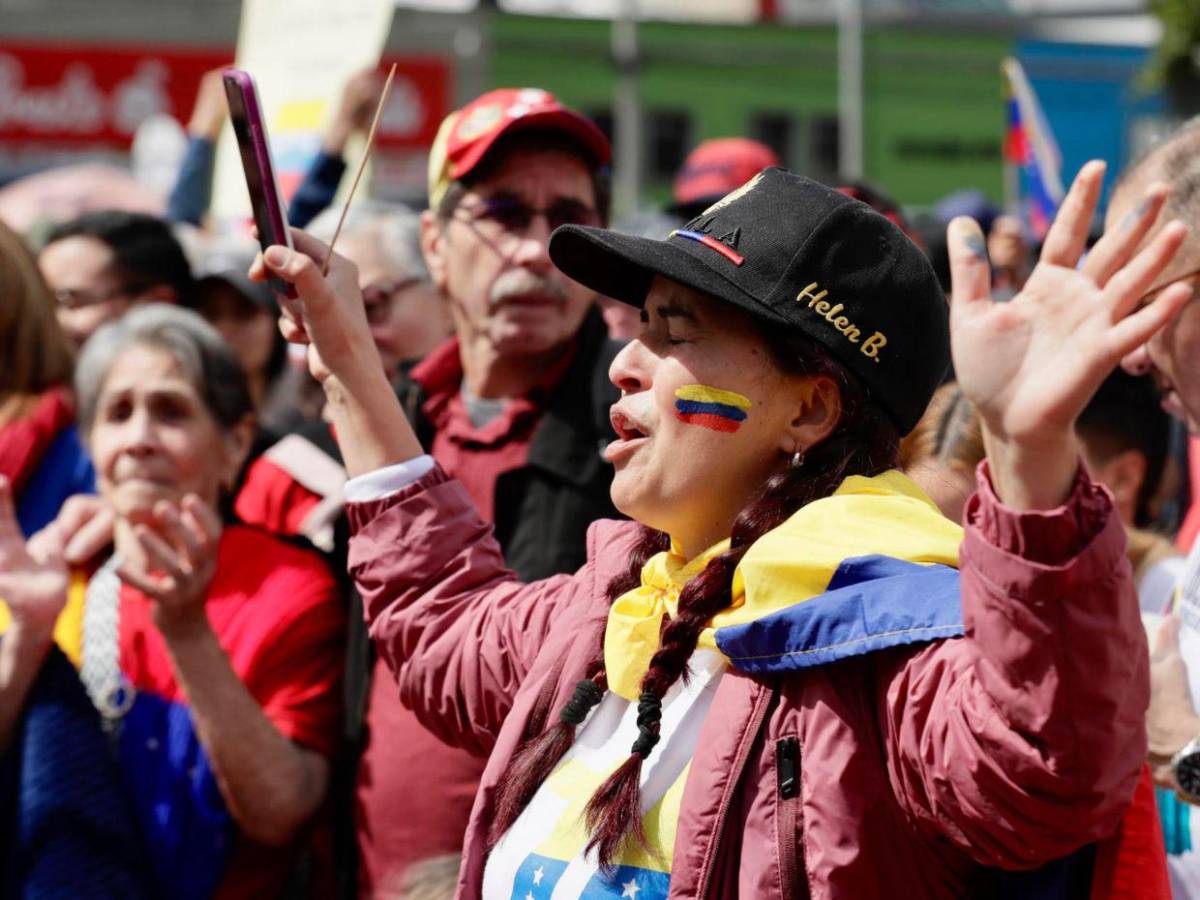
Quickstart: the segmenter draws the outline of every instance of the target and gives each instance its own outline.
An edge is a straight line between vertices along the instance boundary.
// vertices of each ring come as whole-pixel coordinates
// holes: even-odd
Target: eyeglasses
[[[421,283],[420,278],[410,276],[392,281],[368,285],[362,288],[361,292],[369,324],[378,324],[386,320],[391,311],[392,305],[399,296],[409,289]]]
[[[96,291],[68,288],[56,288],[51,291],[59,306],[65,309],[72,310],[110,301],[121,296],[132,296],[140,290],[125,286],[119,286],[106,291]]]
[[[527,233],[535,218],[544,215],[550,232],[562,225],[600,225],[599,213],[593,208],[579,201],[567,199],[558,200],[545,208],[535,208],[515,198],[498,197],[459,207],[476,223],[487,223],[508,234],[523,235]]]

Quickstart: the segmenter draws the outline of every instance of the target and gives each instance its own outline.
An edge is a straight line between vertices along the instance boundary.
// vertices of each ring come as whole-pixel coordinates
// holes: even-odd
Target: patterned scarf
[[[714,616],[698,639],[698,647],[717,650],[715,635],[719,628],[747,623],[822,594],[844,560],[878,554],[918,564],[941,564],[957,568],[962,528],[942,515],[930,499],[906,476],[895,470],[873,477],[851,476],[832,495],[804,506],[780,526],[761,537],[746,551],[733,576],[731,606]],[[691,560],[684,559],[674,541],[670,550],[655,555],[642,568],[641,585],[618,598],[610,609],[605,632],[605,662],[609,689],[634,702],[651,659],[658,647],[664,616],[676,616],[680,591],[714,558],[729,549],[728,538]]]

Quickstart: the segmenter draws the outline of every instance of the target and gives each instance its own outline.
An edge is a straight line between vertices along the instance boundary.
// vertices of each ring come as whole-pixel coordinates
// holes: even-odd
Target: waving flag
[[[1044,237],[1064,196],[1061,174],[1061,154],[1035,95],[1021,65],[1014,58],[1006,58],[1001,66],[1008,82],[1007,123],[1005,146],[1005,161],[1015,171],[1020,212],[1034,234],[1039,240]]]

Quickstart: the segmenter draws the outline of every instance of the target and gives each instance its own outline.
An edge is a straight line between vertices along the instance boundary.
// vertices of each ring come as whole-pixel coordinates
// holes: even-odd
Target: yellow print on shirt
[[[562,860],[571,860],[582,852],[588,840],[588,835],[584,822],[584,810],[589,800],[611,772],[595,771],[576,758],[568,761],[554,772],[546,782],[546,788],[564,802],[552,835],[535,850],[538,854]],[[634,840],[628,842],[614,864],[670,873],[676,831],[683,790],[690,767],[689,763],[659,801],[647,811],[642,820],[644,832],[654,855],[650,854]]]

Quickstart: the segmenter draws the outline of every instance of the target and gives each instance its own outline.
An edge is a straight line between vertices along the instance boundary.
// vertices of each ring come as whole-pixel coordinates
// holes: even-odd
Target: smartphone
[[[263,249],[273,245],[292,246],[282,194],[279,188],[258,92],[252,75],[244,70],[230,68],[223,71],[223,80],[232,124],[239,149],[260,244]],[[271,278],[270,282],[276,293],[294,299],[297,295],[292,285],[278,278]]]

